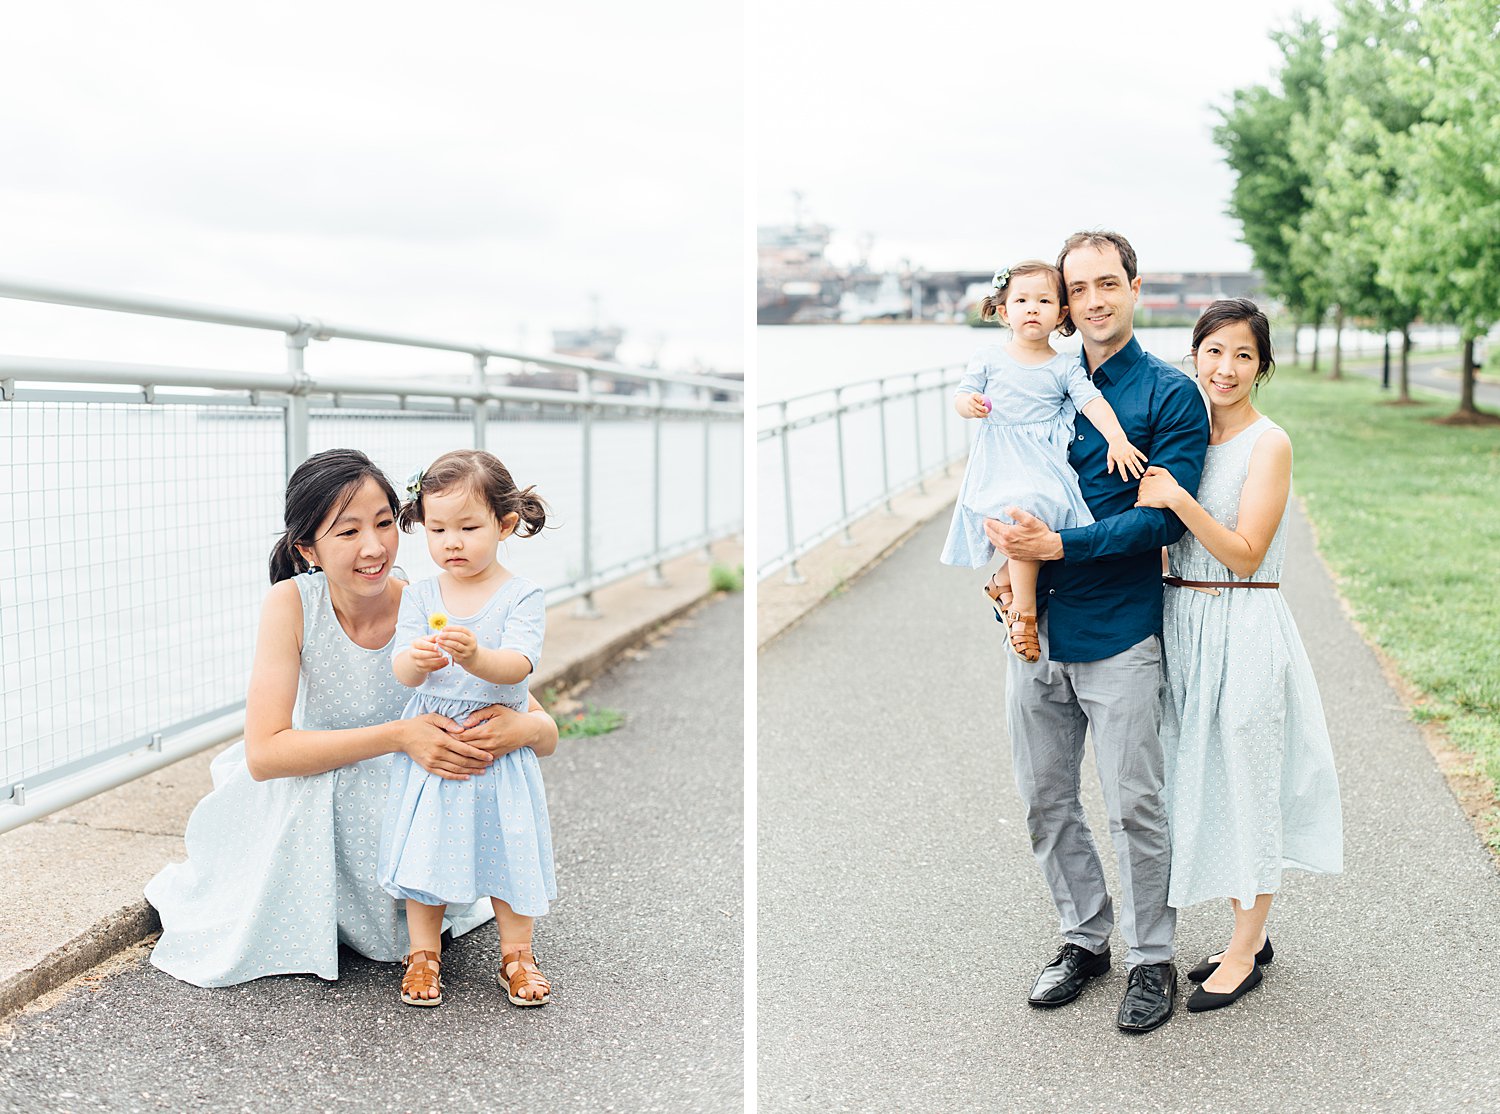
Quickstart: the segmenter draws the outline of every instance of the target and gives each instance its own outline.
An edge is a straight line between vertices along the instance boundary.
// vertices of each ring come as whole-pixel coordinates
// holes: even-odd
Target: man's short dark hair
[[[1072,251],[1083,246],[1089,246],[1101,251],[1108,247],[1115,248],[1125,270],[1127,283],[1133,282],[1137,275],[1137,259],[1133,248],[1124,236],[1116,232],[1104,230],[1079,231],[1068,238],[1059,254],[1057,262],[1058,271],[1062,271],[1066,256]]]

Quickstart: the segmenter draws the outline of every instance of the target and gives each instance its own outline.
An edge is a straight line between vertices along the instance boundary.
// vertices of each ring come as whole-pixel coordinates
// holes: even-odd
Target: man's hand
[[[1046,526],[1041,520],[1017,507],[1007,507],[1006,514],[1015,521],[1013,526],[994,519],[986,519],[984,525],[985,532],[992,544],[1008,558],[1041,561],[1061,559],[1064,555],[1060,535]]]

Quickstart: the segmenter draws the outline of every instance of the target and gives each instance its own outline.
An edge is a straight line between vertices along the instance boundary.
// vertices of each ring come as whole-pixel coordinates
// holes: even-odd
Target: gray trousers
[[[1007,715],[1017,787],[1024,805],[1032,846],[1056,906],[1064,939],[1098,953],[1108,944],[1115,918],[1095,842],[1080,801],[1080,772],[1087,728],[1092,730],[1095,758],[1119,864],[1122,934],[1128,947],[1127,964],[1158,963],[1172,960],[1176,912],[1167,905],[1170,851],[1164,796],[1164,755],[1159,737],[1161,662],[1160,640],[1155,635],[1110,658],[1088,663],[1052,663],[1048,656],[1046,614],[1040,620],[1042,657],[1029,664],[1010,654],[1007,694]]]

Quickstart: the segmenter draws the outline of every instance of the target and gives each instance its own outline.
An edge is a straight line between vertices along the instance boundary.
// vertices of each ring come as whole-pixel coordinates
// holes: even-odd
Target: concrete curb
[[[17,921],[43,921],[16,931],[7,923],[0,938],[15,958],[0,962],[0,1019],[23,1008],[161,929],[157,911],[140,896],[141,885],[168,861],[183,858],[181,835],[188,813],[208,788],[207,763],[224,747],[214,747],[126,785],[43,818],[0,837],[0,880]],[[597,677],[626,652],[648,640],[656,631],[716,595],[707,582],[707,564],[701,555],[688,555],[665,565],[665,587],[647,587],[644,572],[595,593],[602,618],[585,619],[572,615],[569,603],[548,612],[547,664],[533,682],[538,696],[546,688],[566,688]],[[93,908],[72,924],[57,925],[74,903],[56,894],[61,857],[68,882],[83,894],[101,893]],[[720,542],[714,546],[713,560],[732,565],[744,561],[738,542]],[[123,883],[106,883],[124,865],[131,877]],[[97,853],[101,846],[125,850],[110,857]],[[57,934],[69,934],[62,944],[49,943]]]
[[[805,583],[788,585],[781,572],[774,573],[757,585],[757,649],[761,649],[793,627],[824,602],[846,589],[847,585],[877,565],[931,519],[950,510],[962,482],[962,469],[955,466],[950,473],[928,478],[925,493],[912,490],[892,498],[890,514],[876,510],[849,527],[855,544],[845,546],[837,536],[827,541],[796,562]]]

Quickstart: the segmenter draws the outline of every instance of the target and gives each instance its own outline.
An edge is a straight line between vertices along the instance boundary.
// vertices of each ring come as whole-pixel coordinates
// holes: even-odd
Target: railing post
[[[887,446],[886,423],[886,379],[882,378],[877,381],[880,394],[879,401],[879,416],[883,493],[886,512],[890,515],[894,513],[891,501],[891,490]]]
[[[483,450],[486,446],[486,430],[488,418],[488,404],[483,398],[477,397],[474,401],[473,434],[473,448]],[[487,390],[486,374],[488,355],[483,353],[473,355],[473,380],[476,391],[481,394]]]
[[[309,456],[309,405],[306,391],[309,380],[304,368],[304,353],[314,330],[311,325],[303,324],[294,332],[286,333],[287,369],[295,381],[287,400],[284,432],[285,474],[288,481],[297,467]]]
[[[843,424],[843,405],[842,401],[843,387],[837,387],[834,392],[835,409],[836,449],[837,453],[841,515],[843,526],[841,545],[848,546],[855,544],[850,531],[844,451]]]
[[[661,451],[663,395],[661,382],[653,379],[648,385],[650,402],[652,407],[652,543],[653,565],[645,583],[652,587],[666,587],[668,583],[664,575],[661,558],[662,547],[661,538],[662,488]]]
[[[788,406],[786,401],[780,401],[783,477],[783,490],[788,553],[795,554],[796,546],[793,520],[792,493],[789,453]],[[796,568],[795,555],[789,562],[786,583],[792,585],[803,584],[805,580]]]
[[[702,559],[705,564],[711,562],[713,557],[711,518],[711,478],[710,467],[712,420],[711,414],[705,412],[703,427],[703,515],[704,545]],[[706,408],[712,401],[712,390],[703,387],[700,392]]]
[[[589,619],[598,618],[600,614],[593,599],[592,516],[592,432],[593,397],[591,374],[587,371],[578,371],[578,383],[580,399],[582,450],[581,514],[583,537],[582,575],[584,590],[574,610],[575,617]]]
[[[912,378],[913,382],[912,393],[913,401],[915,469],[919,494],[925,495],[926,491],[921,459],[920,410],[919,386],[920,372],[914,372]]]
[[[945,386],[946,374],[946,368],[943,373],[940,373],[938,386],[939,392],[939,425],[940,451],[942,456],[944,475],[950,475],[952,462],[948,448],[948,427],[950,420],[947,416],[950,411],[948,407],[942,404],[946,401],[941,392]]]

